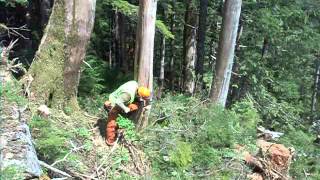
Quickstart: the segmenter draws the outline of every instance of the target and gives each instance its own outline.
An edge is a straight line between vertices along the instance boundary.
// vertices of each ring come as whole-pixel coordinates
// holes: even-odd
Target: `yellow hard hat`
[[[149,89],[145,87],[139,87],[138,90],[138,95],[143,98],[147,98],[150,97],[151,93]]]

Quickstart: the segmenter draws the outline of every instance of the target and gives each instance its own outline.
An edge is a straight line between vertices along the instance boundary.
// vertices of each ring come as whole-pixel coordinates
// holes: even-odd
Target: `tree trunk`
[[[29,71],[34,79],[31,89],[32,92],[36,98],[40,103],[44,103],[51,107],[62,108],[63,105],[74,110],[78,109],[77,98],[77,89],[79,82],[81,64],[85,56],[86,46],[89,40],[93,25],[96,0],[80,0],[76,1],[66,0],[55,0],[50,18],[45,32],[43,36],[38,50]]]
[[[125,40],[126,35],[125,16],[121,13],[117,11],[115,11],[115,42],[116,50],[115,48],[116,54],[116,59],[119,70],[120,69],[125,73],[129,72],[128,71],[127,54]]]
[[[225,3],[223,13],[222,31],[221,31],[219,43],[219,48],[216,66],[215,79],[212,83],[212,86],[210,94],[210,98],[214,103],[218,103],[225,107],[228,92],[233,62],[235,45],[236,41],[239,21],[241,10],[241,0],[226,0]]]
[[[161,98],[163,90],[164,90],[165,71],[165,60],[166,44],[165,46],[166,40],[164,35],[162,36],[161,51],[161,57],[160,68],[159,83],[159,87],[158,96],[156,97]]]
[[[40,0],[40,16],[41,14],[40,23],[43,30],[46,26],[50,16],[51,12],[52,4],[52,0]]]
[[[137,31],[136,38],[135,61],[135,79],[137,79],[140,86],[144,86],[149,88],[151,91],[153,88],[153,55],[154,45],[155,27],[157,4],[157,0],[139,0],[139,15]],[[148,121],[148,117],[150,112],[151,104],[146,104],[145,108],[139,110],[139,116],[137,119],[137,129],[140,130],[147,126]]]
[[[200,0],[199,20],[199,26],[197,44],[197,54],[196,73],[196,86],[201,87],[202,87],[203,81],[203,70],[205,54],[205,44],[206,28],[207,12],[208,4],[208,0]]]
[[[182,91],[187,93],[189,94],[193,94],[195,85],[195,74],[196,50],[196,36],[197,22],[196,9],[193,4],[193,0],[188,0],[187,5],[185,16],[184,35],[184,59],[182,75]]]
[[[314,84],[312,97],[312,101],[311,110],[312,119],[313,121],[315,117],[314,113],[315,115],[316,110],[317,100],[319,87],[319,83],[320,69],[320,63],[318,60],[316,63],[316,70],[314,78]]]
[[[174,90],[175,86],[174,85],[176,75],[175,74],[175,67],[174,69],[175,63],[174,64],[175,56],[175,39],[171,39],[171,54],[169,66],[169,82],[171,90]],[[175,30],[175,21],[176,17],[175,12],[175,0],[172,0],[171,6],[172,4],[172,10],[173,12],[171,18],[171,28],[170,28],[172,33],[174,34]]]
[[[233,80],[233,84],[235,84],[235,86],[232,86],[230,90],[229,89],[229,94],[227,100],[228,101],[226,105],[227,107],[231,105],[234,102],[240,99],[241,88],[240,85],[241,84],[243,79],[239,74],[240,66],[239,60],[238,58],[238,62],[237,59],[234,62],[234,64],[232,70],[234,72],[231,76],[232,80]],[[243,30],[243,24],[240,17],[239,27],[238,30],[237,35],[235,51],[237,57],[238,56],[240,55],[240,40]]]
[[[262,60],[267,53],[269,48],[269,38],[267,37],[265,37],[263,42],[263,46],[261,52],[261,58]]]

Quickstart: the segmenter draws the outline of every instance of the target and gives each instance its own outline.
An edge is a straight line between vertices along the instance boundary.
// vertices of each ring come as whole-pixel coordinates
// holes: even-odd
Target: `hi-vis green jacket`
[[[110,94],[109,99],[112,105],[113,106],[117,105],[122,108],[125,112],[129,112],[129,108],[127,107],[126,106],[134,101],[135,97],[138,87],[138,83],[135,81],[130,81],[120,86],[117,90]]]

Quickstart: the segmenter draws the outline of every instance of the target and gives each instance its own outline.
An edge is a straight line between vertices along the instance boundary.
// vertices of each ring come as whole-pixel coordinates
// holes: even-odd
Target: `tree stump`
[[[264,168],[264,173],[267,177],[271,177],[273,179],[289,179],[289,169],[291,162],[293,154],[293,153],[290,149],[285,147],[284,145],[280,144],[271,143],[263,140],[259,140],[258,139],[257,144],[260,149],[260,151],[258,155],[259,157],[259,161],[263,164]]]
[[[280,180],[286,180],[290,179],[289,170],[292,158],[294,152],[291,148],[287,148],[281,144],[271,143],[260,139],[256,142],[259,149],[259,152],[255,155],[250,154],[245,148],[246,147],[237,144],[235,151],[241,154],[242,158],[253,170],[252,174],[247,175],[247,178],[251,180],[261,180],[265,179]]]

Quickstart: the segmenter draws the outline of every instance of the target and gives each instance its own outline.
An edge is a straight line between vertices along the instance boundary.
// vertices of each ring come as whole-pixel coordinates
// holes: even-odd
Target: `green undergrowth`
[[[78,172],[83,173],[90,169],[90,160],[86,159],[93,147],[91,139],[92,133],[89,129],[88,123],[86,118],[81,114],[74,113],[72,116],[67,116],[61,111],[51,109],[52,113],[48,118],[44,118],[37,115],[33,115],[31,119],[28,123],[32,131],[33,138],[35,139],[35,147],[38,154],[40,158],[48,163],[53,163],[64,158],[68,154],[69,154],[65,160],[57,164],[57,167],[64,169],[74,169]]]
[[[132,120],[129,119],[120,115],[117,119],[116,121],[117,121],[118,128],[126,130],[125,131],[125,136],[126,140],[132,141],[136,141],[137,139],[137,133],[135,129],[135,125]]]
[[[0,169],[0,180],[20,180],[24,178],[23,171],[20,167],[13,166],[9,166],[3,169]]]
[[[19,106],[24,106],[27,104],[27,100],[23,95],[22,86],[19,81],[13,80],[9,82],[8,82],[4,85],[0,87],[1,93],[1,97],[3,96],[6,102],[10,103],[14,103],[18,105]]]
[[[205,103],[195,98],[181,95],[172,96],[169,93],[165,98],[155,101],[151,117],[151,121],[157,121],[154,126],[149,126],[142,136],[143,138],[144,150],[152,161],[153,178],[158,179],[187,179],[214,178],[222,179],[239,178],[244,177],[244,172],[231,168],[235,166],[246,170],[246,166],[240,161],[241,156],[234,151],[235,145],[239,144],[246,145],[251,151],[255,151],[256,126],[261,120],[251,101],[246,99],[234,105],[231,110],[225,110],[221,107]]]
[[[0,84],[0,97],[2,97],[3,93],[3,86],[1,82]]]
[[[92,96],[82,97],[78,98],[79,104],[82,110],[89,113],[93,115],[106,114],[103,109],[104,102],[109,99],[108,96],[108,94],[100,94],[102,95],[97,95],[90,97]]]
[[[312,133],[301,130],[294,131],[290,131],[286,133],[279,141],[288,147],[294,147],[295,151],[294,155],[294,159],[290,168],[290,172],[291,176],[295,179],[320,179],[320,145],[314,144],[315,137],[310,134]]]

